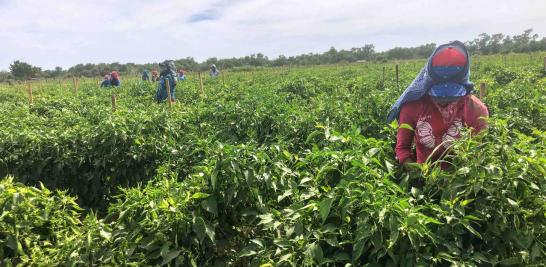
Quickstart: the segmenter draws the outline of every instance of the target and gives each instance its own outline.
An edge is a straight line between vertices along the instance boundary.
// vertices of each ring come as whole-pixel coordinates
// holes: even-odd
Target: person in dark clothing
[[[177,81],[176,76],[177,78],[176,68],[173,61],[167,60],[159,64],[161,69],[158,80],[159,80],[158,88],[156,94],[155,100],[160,103],[168,99],[167,87],[165,86],[167,85],[166,81],[169,80],[169,85],[171,97],[171,101],[175,101],[175,89]]]
[[[142,74],[142,80],[144,81],[148,81],[149,79],[148,71],[146,70],[144,70]]]
[[[100,86],[102,88],[106,88],[111,86],[110,81],[110,75],[105,75],[103,80]]]

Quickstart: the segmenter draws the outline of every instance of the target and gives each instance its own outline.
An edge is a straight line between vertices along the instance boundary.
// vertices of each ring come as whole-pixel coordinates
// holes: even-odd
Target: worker
[[[211,77],[217,77],[220,73],[215,64],[211,64],[210,69],[210,73],[209,73]]]
[[[159,77],[159,75],[158,71],[154,69],[153,71],[152,69],[152,82],[154,82],[158,81]]]
[[[167,60],[159,64],[161,71],[159,75],[159,80],[158,87],[155,98],[158,103],[160,103],[168,99],[167,86],[167,80],[169,83],[169,87],[172,101],[175,101],[175,97],[176,77],[177,77],[176,68],[173,61]]]
[[[121,82],[119,73],[116,71],[112,71],[110,75],[111,76],[110,81],[111,86],[118,87],[121,85]]]
[[[110,85],[110,77],[111,79],[110,74],[109,76],[108,74],[104,76],[100,86],[101,88],[105,88],[110,87],[111,83]]]
[[[460,138],[462,127],[468,127],[474,135],[485,129],[487,125],[488,109],[479,99],[472,95],[473,85],[469,80],[470,62],[469,54],[464,44],[458,41],[454,41],[440,46],[433,52],[426,65],[412,83],[399,98],[396,103],[392,106],[388,116],[388,122],[398,118],[399,129],[397,134],[396,151],[396,159],[407,169],[413,169],[417,166],[411,163],[424,163],[429,158],[433,161],[438,160],[445,152],[453,140]],[[449,169],[446,162],[441,164],[442,169]],[[415,154],[411,151],[414,144]]]
[[[182,81],[186,80],[186,76],[184,71],[181,68],[178,73],[178,81]]]
[[[148,81],[149,79],[148,71],[146,70],[144,70],[142,74],[142,80],[144,81]]]

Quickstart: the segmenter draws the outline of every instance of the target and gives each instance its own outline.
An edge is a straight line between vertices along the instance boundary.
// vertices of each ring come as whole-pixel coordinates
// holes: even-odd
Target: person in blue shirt
[[[220,73],[215,64],[212,64],[210,68],[210,73],[209,73],[211,77],[215,77],[219,76]]]
[[[167,79],[168,80],[170,89],[171,99],[174,103],[175,99],[175,89],[177,81],[176,76],[177,78],[176,68],[174,62],[169,60],[165,60],[165,61],[159,64],[161,71],[158,78],[159,82],[158,87],[156,94],[155,100],[160,103],[168,99],[166,84]]]
[[[111,83],[110,85],[110,75],[105,75],[103,80],[100,86],[101,88],[105,88],[110,87]]]
[[[186,80],[186,77],[184,72],[181,68],[181,70],[179,70],[178,77],[178,81],[182,81]]]
[[[148,81],[149,79],[148,71],[146,70],[144,70],[142,74],[142,80],[144,81]]]

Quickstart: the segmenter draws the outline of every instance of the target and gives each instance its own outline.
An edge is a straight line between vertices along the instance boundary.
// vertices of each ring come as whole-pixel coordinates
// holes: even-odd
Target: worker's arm
[[[412,152],[412,147],[414,136],[414,131],[416,124],[415,114],[414,113],[416,110],[408,105],[404,105],[400,111],[399,120],[399,126],[397,134],[396,153],[396,157],[400,164],[404,164],[408,163],[415,162],[415,156]]]
[[[489,116],[488,110],[484,103],[475,96],[470,96],[465,106],[465,112],[467,117],[465,118],[467,126],[471,128],[474,135],[487,128],[487,119]]]

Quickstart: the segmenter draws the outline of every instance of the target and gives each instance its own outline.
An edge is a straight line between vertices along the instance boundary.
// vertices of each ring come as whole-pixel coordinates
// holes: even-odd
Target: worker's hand
[[[408,159],[403,163],[403,167],[408,173],[413,174],[418,174],[421,172],[421,168],[420,164],[419,164],[414,161],[410,159]]]
[[[407,160],[403,163],[403,167],[406,171],[408,175],[410,188],[416,187],[417,188],[421,188],[423,187],[425,183],[421,174],[422,174],[421,168],[421,164],[417,163],[410,159],[408,160]]]

